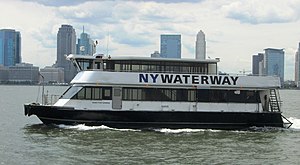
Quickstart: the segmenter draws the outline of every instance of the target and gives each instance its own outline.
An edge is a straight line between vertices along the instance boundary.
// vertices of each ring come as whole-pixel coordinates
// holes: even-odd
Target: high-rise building
[[[202,30],[200,30],[197,35],[196,40],[196,59],[200,59],[202,60],[206,59],[206,46],[205,35]]]
[[[18,63],[21,63],[21,36],[20,32],[16,31],[12,29],[1,29],[0,32],[0,65],[7,66],[14,66]]]
[[[72,63],[66,59],[65,55],[74,54],[76,54],[76,36],[75,29],[70,25],[62,25],[59,29],[57,36],[57,56],[56,67],[59,67],[64,68],[64,80],[67,84],[68,83],[73,79],[76,74],[76,69]]]
[[[160,53],[157,51],[153,51],[155,52],[151,54],[151,58],[160,58]]]
[[[160,46],[160,56],[164,58],[181,58],[181,35],[161,35]]]
[[[85,33],[84,30],[84,26],[83,28],[83,32],[81,34],[79,40],[78,38],[77,50],[77,54],[84,55],[93,55],[96,51],[94,43],[94,41],[90,38],[89,34]]]
[[[284,82],[284,50],[282,49],[266,48],[268,49],[263,49],[265,50],[264,57],[264,71],[266,75],[271,76],[276,76],[280,77],[281,82],[282,86]]]
[[[295,82],[297,87],[299,88],[300,86],[300,44],[299,42],[297,53],[296,51],[295,58]]]
[[[255,75],[262,75],[262,71],[263,73],[262,69],[263,69],[262,67],[264,54],[262,53],[258,53],[257,55],[253,55],[252,58],[252,74]]]

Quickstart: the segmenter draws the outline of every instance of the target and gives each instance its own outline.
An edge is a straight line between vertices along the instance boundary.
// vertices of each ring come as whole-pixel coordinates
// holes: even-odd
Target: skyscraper
[[[161,35],[160,46],[160,52],[161,57],[166,58],[181,58],[181,35]]]
[[[65,82],[69,83],[74,77],[76,74],[76,69],[70,61],[66,60],[66,59],[65,55],[74,54],[76,54],[76,36],[75,29],[70,25],[62,25],[59,29],[57,36],[57,58],[56,67],[59,67],[64,68]]]
[[[88,34],[84,32],[84,26],[83,28],[83,32],[81,34],[79,40],[78,38],[77,50],[77,54],[86,55],[92,55],[94,54],[96,49],[95,48],[93,40],[92,40]]]
[[[206,59],[206,46],[205,35],[202,30],[200,30],[197,35],[196,40],[196,59],[200,59],[202,60]]]
[[[14,66],[18,63],[21,63],[21,36],[20,32],[16,31],[12,29],[1,29],[0,32],[0,65],[7,66]]]
[[[299,42],[297,53],[296,51],[295,58],[295,82],[297,87],[299,88],[300,86],[300,44]]]
[[[279,76],[281,81],[282,86],[284,82],[284,50],[282,49],[266,48],[268,49],[263,49],[265,50],[264,59],[264,71],[266,75],[271,76]]]
[[[258,53],[258,55],[253,55],[252,58],[252,74],[255,75],[261,75],[262,73],[262,71],[259,71],[263,69],[262,66],[263,59],[264,55],[263,53]]]

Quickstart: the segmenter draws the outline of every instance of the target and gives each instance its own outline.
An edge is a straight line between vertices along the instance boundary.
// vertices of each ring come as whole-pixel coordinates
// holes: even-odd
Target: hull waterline
[[[25,115],[32,116],[30,115],[35,115],[45,124],[64,124],[69,125],[84,124],[90,126],[99,126],[103,125],[115,128],[132,128],[137,129],[160,128],[166,128],[177,129],[186,128],[209,129],[217,129],[234,130],[247,129],[251,127],[284,127],[284,125],[281,114],[276,112],[263,112],[256,113],[244,112],[185,112],[163,111],[127,111],[81,110],[76,110],[71,107],[44,106],[40,105],[25,105]]]

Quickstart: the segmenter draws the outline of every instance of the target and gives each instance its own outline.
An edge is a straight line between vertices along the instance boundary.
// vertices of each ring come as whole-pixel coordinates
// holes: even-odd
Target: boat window
[[[76,99],[85,99],[85,88],[83,88],[77,93],[78,94],[74,96],[77,96]]]
[[[92,95],[93,93],[93,97],[91,97],[95,100],[100,100],[102,97],[102,89],[100,88],[92,88],[93,90]]]
[[[93,69],[93,60],[91,59],[76,59],[77,62],[80,68],[80,70],[86,70]]]
[[[162,88],[164,89],[156,88],[123,88],[123,93],[122,98],[123,100],[142,101],[175,101],[196,102],[194,101],[201,102],[211,102],[226,103],[230,102],[241,103],[260,103],[259,95],[257,91],[245,91],[247,90],[240,91],[240,94],[236,94],[234,90],[217,90],[209,89],[211,90],[205,89],[172,89]]]
[[[119,61],[118,60],[111,62],[112,61],[107,62],[109,63],[109,68],[111,68],[115,70],[115,71],[132,72],[157,72],[161,73],[163,72],[174,73],[178,73],[209,74],[216,74],[217,72],[217,63],[209,63],[211,64],[196,62],[189,62],[167,61],[152,61],[130,60],[121,60]]]
[[[112,89],[110,88],[103,88],[103,100],[111,100],[112,98],[112,94],[111,93]]]
[[[188,90],[188,101],[192,101],[192,102],[196,101],[196,91],[194,90]]]
[[[113,90],[109,87],[83,87],[77,94],[72,97],[72,99],[85,100],[111,100],[112,96],[111,95],[111,90]]]
[[[75,95],[82,87],[74,86],[72,86],[68,88],[63,94],[60,98],[65,99],[69,99]]]
[[[121,96],[121,89],[114,89],[114,96]]]
[[[92,88],[91,87],[87,87],[85,90],[85,99],[91,100],[92,98]]]

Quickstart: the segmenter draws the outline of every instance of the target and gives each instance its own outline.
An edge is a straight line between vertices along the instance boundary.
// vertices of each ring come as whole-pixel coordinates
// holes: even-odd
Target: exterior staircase
[[[271,89],[270,92],[270,97],[269,99],[271,100],[269,100],[271,112],[281,112],[281,107],[282,103],[280,99],[278,94],[277,93],[275,89]]]

